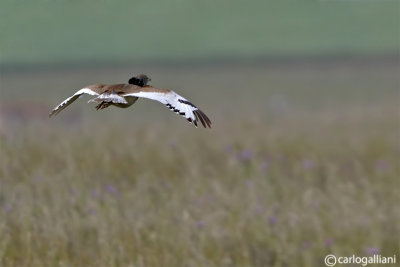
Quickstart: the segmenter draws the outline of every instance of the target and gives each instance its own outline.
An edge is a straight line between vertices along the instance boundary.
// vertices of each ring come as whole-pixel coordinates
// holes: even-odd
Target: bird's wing
[[[99,95],[98,93],[89,88],[85,88],[78,90],[75,94],[65,100],[53,109],[49,115],[50,117],[54,115],[56,115],[68,106],[77,99],[84,94],[93,95]]]
[[[109,102],[120,104],[126,104],[128,103],[124,97],[117,95],[119,94],[111,93],[112,94],[103,93],[97,97],[88,101],[89,102],[100,102],[104,101]]]
[[[173,91],[169,90],[154,88],[150,86],[141,87],[133,86],[127,93],[123,94],[123,96],[133,96],[142,98],[146,98],[158,101],[167,106],[171,110],[176,113],[186,118],[189,122],[194,124],[197,127],[199,120],[205,128],[211,128],[211,122],[209,118],[199,109],[194,105],[186,99],[179,95]]]

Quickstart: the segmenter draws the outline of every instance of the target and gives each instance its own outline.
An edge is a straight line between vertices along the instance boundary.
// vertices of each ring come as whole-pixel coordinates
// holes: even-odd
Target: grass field
[[[124,81],[139,70],[135,67],[37,70],[21,72],[2,72],[0,159],[0,266],[323,266],[323,258],[330,253],[340,256],[381,254],[388,257],[399,252],[400,220],[399,167],[399,91],[398,64],[319,63],[292,66],[286,65],[173,67],[147,66],[139,71],[151,74],[153,84],[173,88],[203,109],[214,123],[211,130],[197,129],[157,103],[141,101],[128,110],[111,109],[97,112],[82,100],[51,120],[45,117],[48,110],[80,87],[93,81]]]

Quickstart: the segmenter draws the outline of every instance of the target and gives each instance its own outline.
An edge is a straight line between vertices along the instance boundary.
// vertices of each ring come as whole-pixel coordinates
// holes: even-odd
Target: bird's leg
[[[96,110],[102,109],[106,108],[111,105],[111,103],[103,101],[101,103],[96,106]]]
[[[97,111],[98,110],[99,110],[104,102],[102,102],[95,107]]]
[[[101,108],[102,109],[104,109],[110,106],[112,104],[109,102],[104,102],[104,103]]]

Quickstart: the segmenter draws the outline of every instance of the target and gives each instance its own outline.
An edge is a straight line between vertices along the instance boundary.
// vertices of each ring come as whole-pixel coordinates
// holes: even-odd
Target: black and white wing
[[[128,92],[122,96],[133,96],[143,98],[151,99],[160,102],[165,105],[171,110],[176,113],[186,118],[189,122],[194,124],[197,127],[199,120],[205,128],[211,128],[211,122],[209,118],[203,112],[190,102],[186,99],[179,95],[173,91],[169,90],[162,90],[150,87],[144,87],[140,90],[135,90],[135,92]]]
[[[83,88],[78,91],[73,95],[65,100],[53,109],[49,115],[49,117],[50,117],[59,113],[73,102],[83,95],[83,94],[94,95],[99,95],[99,94],[89,88]]]

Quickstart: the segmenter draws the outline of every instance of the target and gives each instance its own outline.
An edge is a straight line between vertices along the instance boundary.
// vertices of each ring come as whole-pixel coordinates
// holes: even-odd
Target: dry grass
[[[91,121],[98,113],[87,115],[80,122],[44,121],[37,120],[7,128],[0,138],[0,266],[322,266],[324,256],[329,253],[340,255],[366,255],[375,249],[383,255],[390,256],[398,252],[400,231],[399,158],[400,151],[399,140],[398,109],[393,100],[382,97],[378,103],[349,105],[342,109],[321,109],[317,111],[297,108],[283,114],[258,113],[258,109],[246,103],[248,119],[230,117],[213,104],[207,110],[214,122],[214,127],[211,131],[195,129],[179,118],[159,124],[162,120],[128,125],[117,119],[120,113],[112,111],[110,116],[115,119],[101,124]],[[150,119],[158,119],[150,113]]]

